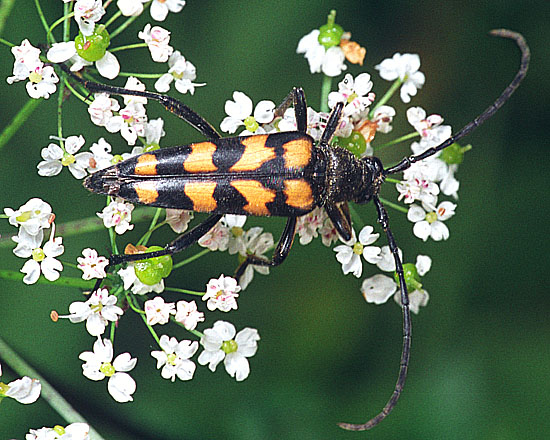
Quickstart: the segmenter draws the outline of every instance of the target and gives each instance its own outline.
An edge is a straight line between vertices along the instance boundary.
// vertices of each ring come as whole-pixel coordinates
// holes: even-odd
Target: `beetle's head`
[[[385,178],[383,165],[378,158],[371,156],[366,156],[360,160],[363,170],[362,183],[358,189],[354,202],[361,204],[369,202],[373,196],[379,193],[381,185],[384,181]]]

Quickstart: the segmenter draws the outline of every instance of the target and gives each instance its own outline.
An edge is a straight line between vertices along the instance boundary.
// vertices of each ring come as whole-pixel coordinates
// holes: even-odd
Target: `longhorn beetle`
[[[224,214],[288,217],[286,225],[271,259],[251,255],[237,268],[236,277],[242,275],[247,265],[279,266],[289,254],[295,233],[297,218],[319,206],[324,208],[341,238],[346,241],[352,238],[352,225],[348,205],[349,200],[361,204],[373,201],[395,262],[400,288],[403,319],[403,340],[399,374],[393,393],[380,413],[363,424],[340,423],[339,427],[357,431],[370,429],[383,420],[392,410],[400,397],[408,370],[411,340],[411,323],[408,294],[401,261],[386,211],[379,198],[380,187],[388,175],[404,171],[417,162],[432,156],[471,132],[496,112],[510,97],[526,74],[530,57],[529,48],[520,34],[507,30],[491,30],[490,35],[513,39],[521,51],[521,65],[513,80],[486,110],[443,143],[420,154],[405,157],[397,164],[386,169],[377,157],[356,158],[350,151],[329,144],[340,122],[343,104],[335,104],[320,140],[316,145],[307,132],[307,104],[302,88],[294,88],[274,112],[277,118],[293,103],[297,125],[297,131],[226,138],[221,138],[212,125],[180,101],[165,95],[105,85],[85,80],[71,72],[65,64],[60,67],[91,92],[139,96],[159,101],[164,107],[200,131],[209,140],[202,142],[162,149],[141,154],[90,175],[83,183],[86,188],[97,193],[120,197],[128,201],[152,206],[212,213],[206,220],[170,243],[163,250],[129,255],[112,255],[109,259],[109,267],[127,262],[174,254],[189,247],[215,226]],[[100,287],[100,279],[93,290]]]

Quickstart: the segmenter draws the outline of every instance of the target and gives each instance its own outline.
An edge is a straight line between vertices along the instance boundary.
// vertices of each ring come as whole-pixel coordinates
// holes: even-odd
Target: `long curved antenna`
[[[418,155],[414,155],[404,158],[396,165],[384,170],[384,175],[394,174],[408,169],[412,164],[431,156],[442,150],[468,134],[492,116],[510,97],[517,88],[526,75],[530,59],[530,50],[524,38],[521,34],[505,29],[497,29],[489,32],[490,35],[514,40],[521,52],[521,60],[520,67],[513,80],[491,106],[490,106],[476,118],[461,129],[461,130],[439,145],[431,148]]]
[[[402,263],[395,240],[389,226],[389,221],[387,213],[377,195],[373,198],[378,214],[378,220],[386,234],[387,239],[390,250],[393,255],[400,286],[403,320],[403,341],[399,372],[397,381],[393,392],[390,398],[380,413],[363,424],[341,423],[338,424],[341,428],[354,431],[361,431],[371,429],[382,421],[391,412],[398,401],[405,384],[410,356],[411,340],[411,319],[408,293],[405,281]]]

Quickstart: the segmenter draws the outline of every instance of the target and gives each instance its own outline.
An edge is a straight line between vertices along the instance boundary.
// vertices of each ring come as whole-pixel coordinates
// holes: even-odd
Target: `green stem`
[[[138,17],[139,16],[134,16],[129,18],[128,18],[125,22],[112,32],[110,34],[111,41],[117,35],[123,31],[135,21]]]
[[[139,78],[151,79],[155,79],[159,78],[164,74],[162,73],[141,73],[125,72],[121,72],[120,71],[119,76],[125,77],[129,77],[131,76]]]
[[[173,266],[174,269],[179,268],[185,265],[190,263],[195,260],[210,252],[210,250],[208,249],[204,249],[196,254],[178,263]]]
[[[47,22],[41,7],[40,4],[39,0],[35,0],[34,2],[35,2],[36,9],[45,31],[48,32],[49,28],[49,26]]]
[[[142,43],[138,43],[122,46],[117,47],[115,48],[109,49],[109,52],[113,53],[115,52],[132,49],[137,48],[139,48],[148,47],[146,42]]]
[[[42,284],[77,288],[86,290],[90,290],[94,286],[95,280],[83,280],[82,278],[70,277],[64,276],[55,281],[49,281],[43,277],[40,277],[36,283],[37,284]],[[20,272],[11,270],[0,270],[0,279],[20,282],[23,280],[24,274]]]
[[[0,38],[0,43],[6,45],[6,46],[11,48],[15,46],[15,44],[8,41],[2,38]],[[0,7],[1,9],[1,4]]]
[[[420,136],[421,135],[417,132],[413,132],[395,139],[386,143],[372,147],[376,151],[378,151],[386,147],[397,144],[416,137]]]
[[[205,292],[200,292],[189,290],[178,288],[169,287],[171,288],[166,287],[165,291],[169,291],[181,293],[198,296],[202,296],[201,297],[205,295]]]
[[[405,207],[401,205],[399,205],[388,200],[384,199],[380,197],[380,199],[384,205],[384,206],[389,207],[406,214],[408,213],[408,209]]]
[[[2,33],[5,23],[11,12],[11,10],[15,2],[15,0],[2,0],[2,2],[0,2],[0,34]]]
[[[69,424],[77,422],[87,423],[90,427],[90,438],[97,440],[105,440],[95,429],[93,429],[83,416],[78,413],[44,378],[21,357],[13,350],[7,344],[1,337],[0,339],[0,351],[3,361],[20,376],[27,376],[40,380],[41,386],[41,397]]]
[[[386,103],[400,86],[402,85],[403,81],[399,77],[392,85],[385,94],[377,103],[371,110],[369,113],[369,119],[372,120],[372,119],[377,108],[378,108]]]
[[[161,214],[162,210],[161,208],[157,208],[150,225],[148,230],[138,242],[137,245],[142,245],[147,246],[147,243],[150,238],[151,234],[157,229],[158,229],[163,226],[164,223],[156,224]]]
[[[325,113],[329,111],[328,100],[328,96],[331,90],[332,82],[332,77],[325,75],[324,74],[322,83],[321,94],[320,111]]]
[[[2,149],[5,145],[19,129],[21,126],[29,117],[43,99],[36,99],[30,98],[25,104],[13,118],[10,122],[4,129],[0,135],[0,149]]]

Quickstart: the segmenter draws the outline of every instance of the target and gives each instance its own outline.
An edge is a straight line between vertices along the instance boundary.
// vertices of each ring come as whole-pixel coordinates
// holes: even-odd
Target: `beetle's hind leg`
[[[254,255],[248,255],[246,259],[237,269],[235,273],[235,278],[238,280],[244,273],[248,265],[252,265],[268,267],[274,267],[280,265],[288,255],[292,246],[296,229],[297,217],[290,217],[287,222],[285,228],[277,245],[271,260],[267,258]]]

